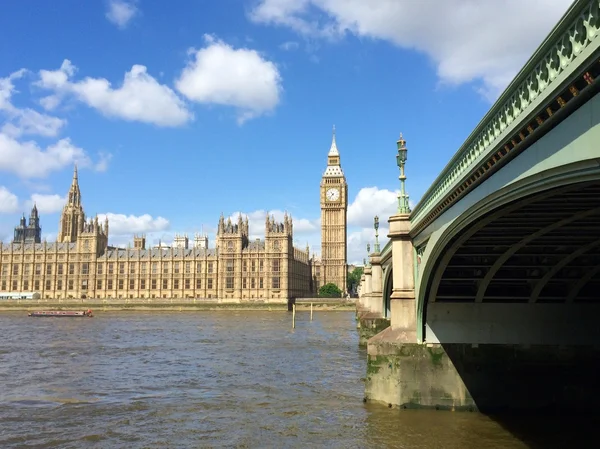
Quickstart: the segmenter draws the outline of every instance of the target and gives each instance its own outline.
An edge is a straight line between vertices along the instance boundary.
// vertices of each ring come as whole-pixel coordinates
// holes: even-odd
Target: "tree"
[[[358,286],[360,282],[362,274],[363,274],[363,268],[361,267],[356,267],[352,272],[348,273],[347,278],[347,287],[348,291],[354,291],[356,286]]]
[[[330,283],[323,285],[319,290],[319,297],[337,298],[341,297],[342,293],[342,292],[336,285],[332,283]]]

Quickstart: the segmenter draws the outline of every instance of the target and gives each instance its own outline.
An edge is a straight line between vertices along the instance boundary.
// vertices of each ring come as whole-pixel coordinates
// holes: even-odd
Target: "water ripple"
[[[15,312],[0,314],[3,343],[0,355],[0,448],[162,448],[166,447],[255,448],[363,448],[426,447],[447,448],[480,447],[526,447],[490,419],[476,415],[393,413],[386,408],[362,404],[365,352],[359,349],[353,313],[319,312],[311,323],[307,314],[299,313],[295,330],[291,329],[291,315],[285,312],[238,312],[216,311],[201,313],[134,313],[100,312],[91,320],[37,320]],[[437,432],[430,432],[432,422]]]

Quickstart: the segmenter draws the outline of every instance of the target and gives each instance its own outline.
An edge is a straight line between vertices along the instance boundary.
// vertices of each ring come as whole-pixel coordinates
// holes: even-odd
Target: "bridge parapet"
[[[600,0],[577,0],[570,8],[455,154],[418,203],[411,214],[411,234],[415,235],[460,198],[473,189],[529,145],[549,128],[555,114],[596,80],[586,71],[588,67],[597,62],[600,44]]]

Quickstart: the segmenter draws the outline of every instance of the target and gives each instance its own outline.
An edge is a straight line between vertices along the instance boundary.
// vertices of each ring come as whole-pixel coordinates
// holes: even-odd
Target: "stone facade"
[[[116,248],[108,245],[109,228],[108,219],[101,224],[97,217],[87,220],[82,205],[77,173],[75,169],[66,204],[61,215],[57,243],[15,242],[0,245],[0,291],[36,292],[46,299],[85,298],[117,299],[134,298],[160,298],[164,299],[191,298],[217,299],[230,302],[245,301],[285,302],[288,298],[310,296],[313,288],[311,276],[311,259],[308,251],[293,247],[293,220],[286,213],[283,222],[276,222],[273,216],[267,216],[265,226],[265,239],[250,241],[248,219],[240,215],[235,224],[221,216],[219,221],[215,248],[206,248],[207,239],[197,238],[199,245],[193,248],[177,247],[146,249],[145,236],[134,236],[134,248]]]

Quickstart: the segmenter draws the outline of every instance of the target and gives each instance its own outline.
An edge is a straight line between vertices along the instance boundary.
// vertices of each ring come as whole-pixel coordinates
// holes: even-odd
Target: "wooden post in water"
[[[295,324],[296,310],[296,306],[294,302],[293,306],[292,315],[293,320],[292,321],[292,328],[295,328]]]
[[[313,319],[313,304],[311,301],[310,317],[310,321],[314,320]]]

